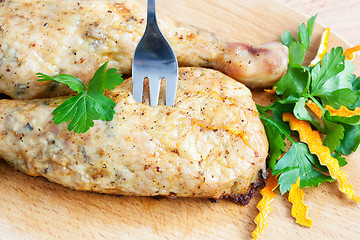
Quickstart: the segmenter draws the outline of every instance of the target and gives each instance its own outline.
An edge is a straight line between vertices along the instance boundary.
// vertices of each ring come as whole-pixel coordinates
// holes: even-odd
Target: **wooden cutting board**
[[[335,32],[341,36],[345,37],[348,42],[354,45],[360,44],[360,32],[355,30],[360,29],[360,20],[358,14],[360,11],[360,5],[358,0],[348,0],[344,1],[332,0],[302,0],[300,5],[298,0],[274,0],[281,4],[296,10],[306,15],[311,15],[318,14],[318,22],[325,26],[331,27],[331,30]]]
[[[0,160],[0,239],[148,239],[251,239],[250,233],[255,227],[253,220],[257,214],[256,203],[261,199],[258,192],[247,206],[241,206],[226,200],[220,200],[217,204],[205,199],[155,199],[144,197],[118,197],[111,195],[74,191],[49,182],[43,178],[33,178],[14,170],[2,160]],[[159,11],[181,21],[216,32],[229,40],[250,42],[256,44],[279,40],[279,35],[287,29],[295,33],[299,24],[308,18],[275,2],[264,0],[249,1],[242,0],[213,1],[209,0],[157,0]],[[287,195],[281,196],[277,190],[276,200],[272,204],[272,211],[268,219],[269,224],[260,239],[360,239],[360,205],[349,200],[338,189],[338,183],[326,183],[317,188],[305,189],[305,201],[309,206],[309,215],[313,220],[313,227],[309,229],[297,225],[290,214],[291,206],[287,200]],[[349,164],[342,169],[349,175],[348,179],[360,196],[360,180],[357,176],[360,170],[360,150],[348,158]],[[317,24],[313,38],[312,55],[314,55],[323,27]],[[345,42],[332,33],[330,41],[331,45],[347,47]],[[255,99],[259,104],[268,101],[268,95],[255,93]],[[360,62],[356,61],[356,72],[360,74]]]

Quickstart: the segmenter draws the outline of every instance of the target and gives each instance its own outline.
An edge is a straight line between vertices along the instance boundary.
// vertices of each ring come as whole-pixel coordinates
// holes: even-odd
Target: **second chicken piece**
[[[1,3],[0,8],[0,92],[15,98],[25,99],[63,95],[71,92],[66,86],[55,83],[38,82],[36,76],[37,72],[53,75],[60,74],[69,74],[77,76],[85,82],[91,80],[89,73],[98,68],[106,61],[110,61],[109,67],[115,67],[123,74],[130,74],[132,59],[136,46],[145,30],[146,20],[146,14],[144,6],[138,6],[137,2],[129,0],[111,1],[59,1],[54,0],[44,1],[16,0],[8,0]],[[271,43],[256,47],[247,44],[226,42],[216,34],[203,31],[191,26],[181,24],[170,19],[159,15],[159,24],[162,31],[176,52],[180,66],[199,66],[213,68],[219,70],[250,87],[270,87],[286,72],[288,60],[288,52],[286,47],[279,43]]]

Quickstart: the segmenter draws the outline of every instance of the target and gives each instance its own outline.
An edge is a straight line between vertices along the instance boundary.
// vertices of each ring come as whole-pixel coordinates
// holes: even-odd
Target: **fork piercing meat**
[[[137,102],[142,102],[143,98],[143,93],[144,79],[149,78],[150,100],[150,105],[154,106],[158,105],[158,98],[160,87],[160,80],[165,79],[167,84],[166,89],[166,105],[173,106],[175,102],[178,76],[178,62],[175,53],[168,42],[159,29],[156,18],[156,5],[155,0],[147,0],[147,23],[145,32],[137,46],[133,55],[132,70],[133,94],[134,97]]]
[[[105,92],[107,96],[113,99],[116,103],[114,119],[108,122],[98,120],[88,132],[79,135],[67,130],[67,124],[55,125],[52,120],[52,110],[64,101],[63,97],[27,100],[11,99],[0,100],[0,156],[17,169],[32,176],[43,176],[49,180],[74,189],[132,196],[156,196],[214,198],[230,198],[244,204],[248,202],[256,185],[261,181],[260,172],[265,173],[268,142],[249,89],[242,84],[215,70],[204,68],[180,68],[176,102],[174,107],[162,105],[155,107],[137,103],[132,96],[131,79],[128,79],[114,90]],[[165,101],[164,91],[159,101]]]
[[[0,3],[0,92],[8,95],[13,98],[20,98],[25,99],[63,95],[70,92],[69,87],[53,82],[38,82],[35,73],[40,72],[50,75],[65,74],[75,75],[84,81],[88,82],[94,69],[98,69],[104,62],[110,61],[109,67],[116,67],[122,74],[130,75],[132,59],[136,46],[144,32],[146,23],[146,12],[144,6],[138,6],[137,2],[129,0],[109,1],[65,1],[50,0],[44,1],[18,0],[8,0]],[[229,43],[221,39],[218,35],[176,22],[168,18],[159,16],[158,20],[160,28],[174,49],[180,66],[200,66],[214,68],[251,87],[270,87],[286,72],[288,60],[288,49],[279,43],[271,43],[256,47],[247,44]]]

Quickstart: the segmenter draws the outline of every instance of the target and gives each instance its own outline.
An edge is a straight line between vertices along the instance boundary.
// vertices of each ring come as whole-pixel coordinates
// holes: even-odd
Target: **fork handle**
[[[157,1],[154,0],[147,0],[147,25],[156,23],[157,22],[156,19],[156,6],[155,2]]]

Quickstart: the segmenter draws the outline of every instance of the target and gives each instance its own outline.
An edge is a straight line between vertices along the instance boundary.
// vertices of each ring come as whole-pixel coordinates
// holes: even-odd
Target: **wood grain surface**
[[[338,34],[343,37],[346,41],[352,45],[360,45],[360,20],[359,16],[360,10],[360,0],[349,0],[345,1],[333,0],[299,0],[301,1],[293,0],[275,0],[279,3],[307,16],[311,16],[318,13],[317,21],[326,27],[330,27],[332,31]]]
[[[253,220],[257,213],[256,204],[260,198],[258,191],[248,206],[241,206],[226,200],[220,200],[217,204],[205,199],[155,199],[143,197],[122,197],[75,191],[49,182],[43,178],[33,178],[14,170],[0,159],[0,239],[148,239],[251,239],[250,233],[255,227]],[[296,32],[299,24],[307,18],[277,2],[262,0],[250,1],[242,0],[213,1],[209,0],[157,0],[158,11],[178,20],[216,32],[228,40],[244,41],[256,44],[279,40],[280,34],[286,30]],[[272,205],[272,212],[268,219],[269,224],[260,239],[360,239],[360,205],[349,200],[338,189],[338,183],[326,183],[317,188],[305,189],[305,201],[309,206],[309,215],[313,220],[313,228],[305,228],[296,224],[290,213],[291,206],[287,200],[287,193],[283,196],[276,190],[277,195]],[[349,164],[342,169],[349,175],[348,179],[360,196],[360,180],[357,176],[360,170],[360,151],[348,157]],[[323,27],[318,24],[315,28],[311,50],[314,55]],[[333,33],[330,40],[331,45],[347,47],[347,43]],[[254,92],[255,102],[262,103],[269,101],[269,96],[263,93]],[[357,74],[360,74],[360,61],[355,61]],[[292,1],[283,0],[290,6]],[[146,0],[141,0],[142,5]]]

